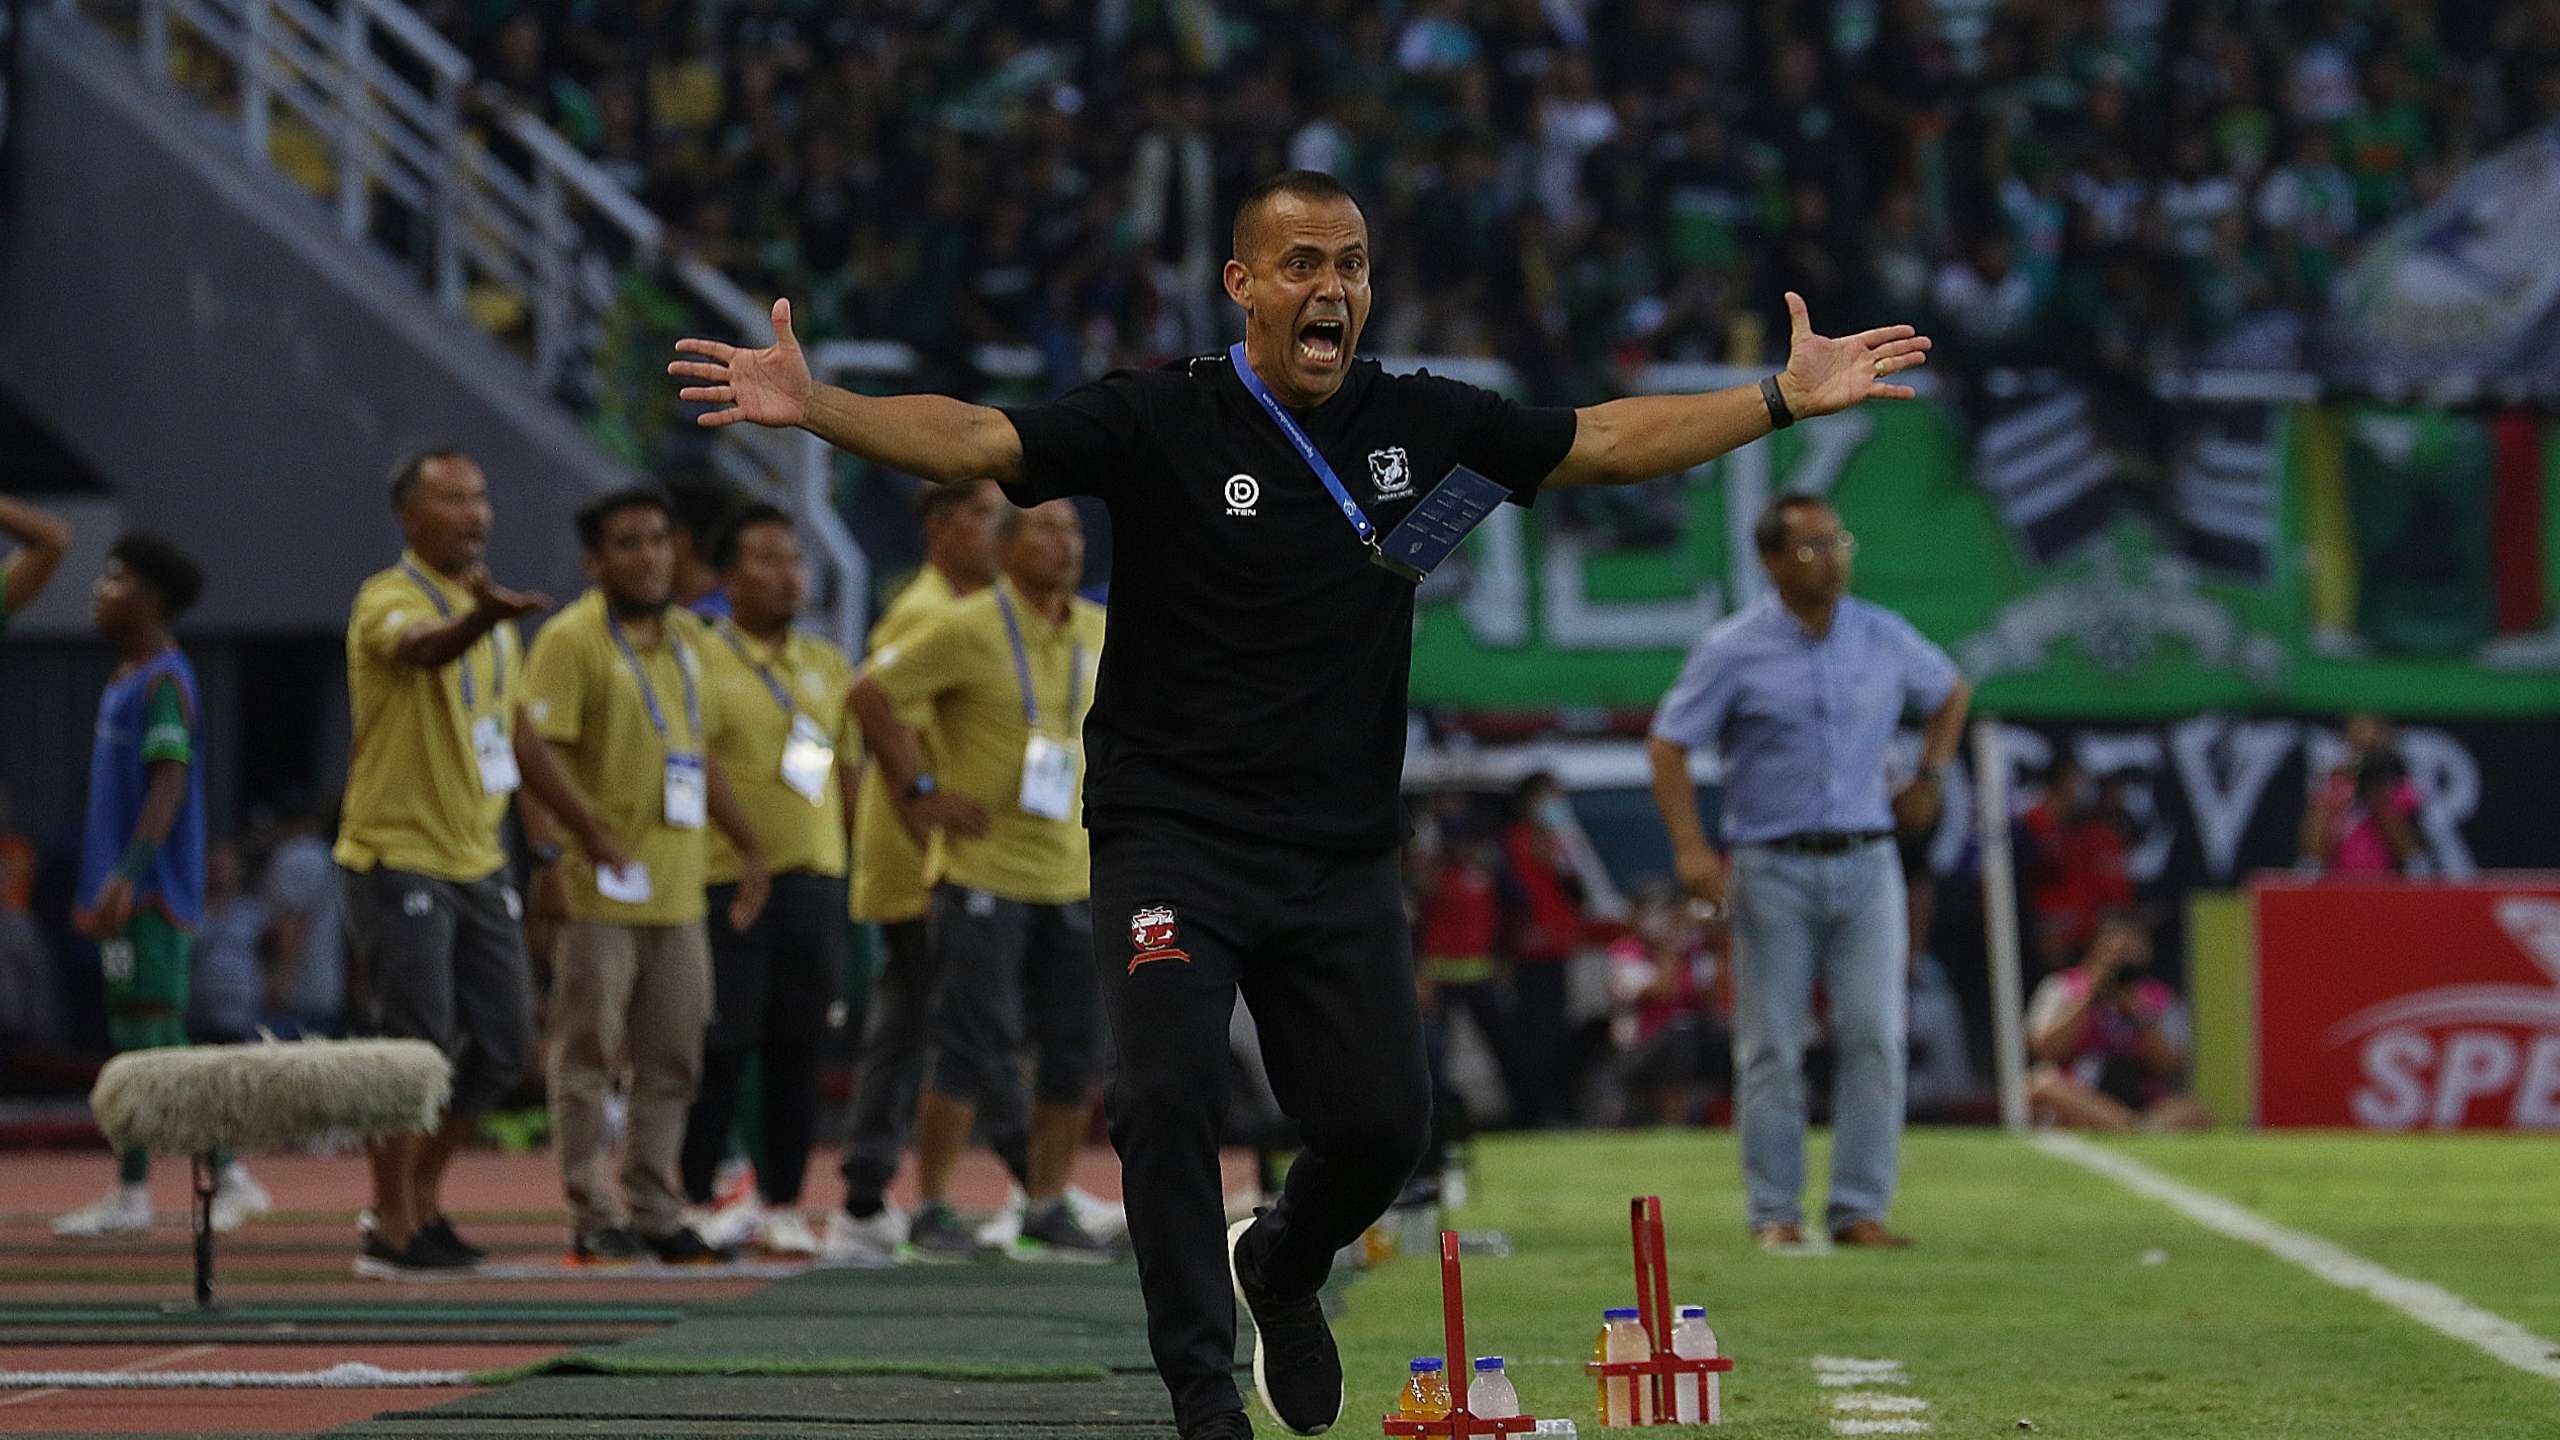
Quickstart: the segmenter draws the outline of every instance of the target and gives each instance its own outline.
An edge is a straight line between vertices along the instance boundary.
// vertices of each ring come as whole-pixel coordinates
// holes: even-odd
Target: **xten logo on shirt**
[[[1179,947],[1178,918],[1174,907],[1159,905],[1138,908],[1131,915],[1131,936],[1134,954],[1127,971],[1132,975],[1142,965],[1156,961],[1179,960],[1189,963],[1191,957]]]
[[[1408,454],[1402,446],[1373,450],[1367,458],[1377,500],[1386,501],[1408,498],[1413,494],[1413,482]]]
[[[1256,516],[1260,492],[1259,481],[1249,474],[1239,473],[1229,477],[1224,486],[1224,495],[1229,516],[1250,518]]]

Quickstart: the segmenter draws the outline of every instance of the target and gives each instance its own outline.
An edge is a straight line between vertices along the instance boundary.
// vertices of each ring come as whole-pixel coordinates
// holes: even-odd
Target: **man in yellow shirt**
[[[1026,1188],[1030,1197],[1017,1254],[1034,1259],[1108,1260],[1114,1252],[1081,1225],[1064,1194],[1100,1064],[1100,996],[1092,968],[1087,835],[1081,826],[1082,726],[1102,645],[1103,611],[1074,595],[1083,565],[1082,525],[1071,502],[1004,513],[998,536],[1004,572],[990,591],[956,602],[893,652],[878,656],[850,700],[883,777],[914,826],[945,831],[948,857],[932,899],[932,944],[942,977],[932,1034],[939,1051],[918,1108],[921,1206],[910,1227],[909,1244],[928,1259],[965,1257],[977,1243],[946,1202],[948,1181],[984,1099],[1019,1085],[1017,1058],[1028,1033],[1039,1052]],[[936,744],[931,769],[900,712],[929,705]]]
[[[894,1258],[906,1240],[907,1218],[887,1197],[914,1119],[938,977],[927,936],[928,858],[875,765],[861,769],[852,858],[851,913],[855,920],[879,925],[883,963],[872,985],[867,1032],[843,1171],[846,1184],[843,1222],[830,1218],[823,1251],[830,1259]],[[916,500],[926,562],[876,623],[869,638],[871,663],[899,654],[900,647],[958,599],[985,590],[996,577],[996,520],[1007,507],[991,481],[925,486]],[[982,1116],[998,1150],[1020,1181],[1027,1173],[1026,1141],[1019,1113]],[[931,706],[915,706],[899,712],[928,761],[933,749]]]
[[[848,950],[846,811],[839,756],[852,753],[844,705],[854,666],[824,638],[792,628],[808,594],[808,575],[791,521],[780,509],[759,502],[742,508],[711,550],[730,614],[710,622],[704,679],[716,698],[710,744],[744,813],[762,841],[772,880],[771,898],[756,923],[743,931],[710,926],[714,1002],[701,1083],[687,1125],[682,1160],[687,1197],[699,1206],[710,1201],[748,1058],[758,1058],[764,1151],[757,1173],[761,1213],[755,1243],[769,1254],[816,1255],[819,1241],[797,1209],[816,1122],[818,1053]],[[733,903],[745,867],[734,847],[715,834],[710,844],[708,909],[721,913]]]
[[[701,680],[707,634],[692,615],[670,606],[673,562],[670,505],[653,489],[632,489],[601,496],[580,510],[576,523],[591,589],[542,627],[529,658],[524,719],[514,747],[534,794],[575,840],[561,867],[568,926],[552,989],[548,1079],[553,1134],[575,1227],[572,1257],[583,1263],[623,1263],[651,1254],[670,1264],[722,1258],[685,1224],[678,1166],[686,1116],[700,1078],[712,990],[706,936],[706,820],[717,823],[742,856],[739,883],[723,923],[744,931],[763,908],[768,882],[762,843],[740,809],[708,744],[720,700]],[[605,1103],[617,1071],[630,1075],[621,1195],[614,1195],[606,1175]]]
[[[373,1221],[355,1268],[378,1279],[471,1267],[486,1255],[457,1236],[440,1204],[440,1184],[449,1159],[480,1113],[511,1089],[532,1059],[533,1003],[519,897],[508,881],[498,830],[519,776],[512,749],[513,718],[525,668],[514,622],[552,602],[494,584],[482,563],[494,517],[485,475],[468,454],[446,446],[410,456],[394,470],[389,494],[407,545],[398,562],[368,578],[357,593],[345,637],[353,739],[335,860],[341,868],[342,906],[351,945],[351,1011],[372,1035],[428,1040],[451,1057],[455,1070],[446,1122],[435,1134],[387,1136],[372,1143]]]

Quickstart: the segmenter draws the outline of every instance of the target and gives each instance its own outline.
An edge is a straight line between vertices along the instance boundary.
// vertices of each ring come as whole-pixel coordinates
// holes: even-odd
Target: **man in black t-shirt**
[[[1840,339],[1815,336],[1796,295],[1788,369],[1759,384],[1701,395],[1629,398],[1579,410],[1527,408],[1480,388],[1352,358],[1371,305],[1369,239],[1361,210],[1331,176],[1293,171],[1258,185],[1239,206],[1224,288],[1247,318],[1239,348],[1148,372],[1116,372],[1050,403],[1000,411],[938,396],[868,397],[813,383],[781,301],[767,349],[682,340],[682,399],[712,404],[700,423],[799,426],[865,459],[944,483],[994,475],[1016,504],[1097,495],[1113,516],[1112,608],[1086,740],[1096,950],[1119,1049],[1109,1106],[1156,1360],[1185,1440],[1250,1436],[1233,1379],[1234,1291],[1256,1326],[1256,1389],[1292,1433],[1316,1434],[1340,1418],[1341,1364],[1315,1296],[1335,1254],[1386,1210],[1422,1156],[1430,1102],[1396,857],[1415,585],[1371,561],[1377,545],[1453,465],[1467,465],[1527,506],[1545,486],[1631,483],[1692,468],[1801,417],[1913,392],[1884,378],[1923,363],[1930,341],[1898,326]],[[1225,1234],[1217,1146],[1226,1104],[1227,1018],[1240,988],[1256,1021],[1276,1092],[1307,1142],[1276,1204]],[[1285,418],[1337,478],[1338,497],[1283,427]]]

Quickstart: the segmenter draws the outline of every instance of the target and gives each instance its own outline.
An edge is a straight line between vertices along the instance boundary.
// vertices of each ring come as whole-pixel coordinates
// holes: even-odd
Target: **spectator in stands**
[[[724,1257],[686,1223],[679,1163],[686,1119],[699,1082],[713,997],[705,925],[706,822],[717,823],[741,854],[742,875],[730,909],[710,921],[746,930],[763,910],[768,883],[761,842],[734,800],[718,757],[706,748],[722,697],[702,683],[703,624],[672,601],[674,511],[657,491],[634,488],[601,496],[580,509],[577,534],[594,588],[543,626],[527,664],[525,719],[513,746],[533,796],[564,826],[574,845],[563,864],[568,925],[552,988],[547,1073],[554,1139],[575,1226],[571,1254],[577,1263],[616,1264],[652,1255],[665,1264],[701,1263]],[[629,1071],[622,1185],[617,1196],[607,1176],[606,1102],[618,1072]]]
[[[192,1044],[240,1043],[256,1038],[267,984],[268,906],[256,892],[244,890],[243,863],[239,843],[227,839],[211,843],[206,854],[205,919],[199,931],[200,942],[192,969],[186,1027]]]
[[[741,809],[759,834],[772,876],[772,896],[753,925],[741,930],[717,922],[708,927],[715,996],[698,1091],[688,1120],[682,1157],[687,1198],[699,1207],[712,1202],[716,1168],[726,1148],[747,1063],[756,1060],[763,1146],[756,1177],[761,1210],[754,1232],[756,1248],[774,1255],[815,1256],[820,1244],[797,1208],[817,1121],[818,1053],[850,954],[846,900],[846,805],[838,756],[852,754],[855,737],[844,707],[854,666],[832,643],[793,624],[806,604],[809,581],[790,517],[768,504],[741,508],[713,552],[731,615],[711,622],[712,641],[703,647],[705,688],[717,694],[710,737]],[[747,868],[734,846],[715,834],[708,864],[708,909],[717,917],[733,904]]]
[[[359,586],[344,637],[353,741],[335,848],[350,1028],[364,1034],[432,1043],[454,1063],[447,1113],[431,1134],[384,1136],[369,1142],[373,1223],[362,1241],[355,1271],[374,1278],[471,1268],[486,1256],[455,1231],[441,1204],[441,1183],[453,1153],[487,1110],[515,1084],[532,1060],[535,1021],[524,904],[508,878],[499,830],[520,777],[513,744],[526,667],[515,622],[550,605],[548,596],[500,586],[483,561],[494,518],[486,476],[466,452],[441,445],[406,456],[393,470],[387,496],[405,542],[400,558]],[[291,903],[310,903],[299,880],[284,887]],[[536,856],[558,854],[542,830]]]
[[[1434,1148],[1445,1160],[1449,1148],[1471,1134],[1476,1120],[1448,1079],[1451,1028],[1458,1011],[1467,1013],[1499,1066],[1509,1108],[1516,1117],[1525,1103],[1513,1057],[1513,1013],[1497,962],[1506,905],[1505,889],[1517,880],[1502,873],[1501,853],[1492,837],[1479,828],[1444,829],[1419,894],[1420,920],[1415,972],[1424,1028],[1424,1039],[1435,1091]]]
[[[101,699],[91,766],[75,917],[81,932],[98,944],[106,991],[109,1043],[118,1052],[184,1045],[193,938],[205,915],[203,751],[195,675],[170,630],[201,595],[204,575],[195,561],[166,539],[136,531],[118,538],[91,593],[94,625],[119,658]],[[121,1155],[117,1183],[101,1199],[55,1219],[52,1233],[67,1238],[101,1238],[149,1231],[148,1153],[137,1149]],[[237,1160],[219,1160],[210,1222],[225,1231],[272,1207],[267,1193]]]
[[[1729,976],[1710,947],[1686,896],[1668,879],[1654,877],[1636,886],[1632,928],[1608,950],[1612,1042],[1618,1053],[1612,1080],[1626,1100],[1618,1118],[1627,1123],[1684,1124],[1698,1120],[1706,1091],[1729,1092],[1732,1074],[1731,994]]]
[[[2385,718],[2365,712],[2349,718],[2346,728],[2347,757],[2316,786],[2301,829],[2300,850],[2303,866],[2322,874],[2364,877],[2399,875],[2428,852],[2415,825],[2423,800],[2397,747],[2396,732]]]
[[[2056,754],[2045,775],[2043,796],[2019,818],[2024,841],[2020,848],[2035,952],[2047,969],[2057,969],[2088,946],[2103,915],[2134,904],[2134,889],[2128,866],[2130,827],[2122,799],[2132,772],[2116,771],[2104,783],[2093,784],[2076,756],[2066,749]]]
[[[25,610],[48,586],[72,539],[72,527],[54,515],[11,497],[0,494],[0,538],[7,538],[18,547],[0,563],[0,635],[5,635],[11,618]]]
[[[0,1054],[17,1048],[52,1049],[64,1044],[66,1027],[52,953],[31,911],[39,856],[32,839],[15,829],[12,797],[5,786],[0,786]]]
[[[1515,1053],[1507,1076],[1514,1081],[1512,1122],[1523,1127],[1553,1126],[1569,1120],[1572,1107],[1566,1077],[1568,969],[1582,941],[1582,888],[1568,848],[1568,837],[1578,833],[1569,797],[1555,776],[1542,772],[1524,778],[1513,795],[1511,818],[1502,835],[1503,861],[1516,892],[1502,949],[1512,963],[1513,1019],[1509,1043]]]
[[[329,838],[335,828],[307,797],[291,802],[274,832],[260,887],[268,917],[262,1023],[279,1038],[322,1037],[341,1032],[346,999],[345,941],[341,925],[342,889]]]
[[[2206,1128],[2212,1122],[2206,1109],[2183,1089],[2192,1050],[2192,1023],[2173,989],[2147,972],[2153,954],[2148,927],[2137,915],[2119,910],[2102,920],[2080,964],[2045,977],[2031,1000],[2026,1021],[2031,1099],[2041,1120],[2066,1127],[2108,1130]]]

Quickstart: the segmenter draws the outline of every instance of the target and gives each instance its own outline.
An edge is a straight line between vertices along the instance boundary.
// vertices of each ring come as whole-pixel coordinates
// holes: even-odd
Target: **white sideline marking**
[[[2406,1277],[2320,1238],[2274,1223],[2237,1204],[2183,1184],[2138,1161],[2073,1135],[2046,1131],[2031,1138],[2037,1149],[2112,1179],[2171,1208],[2208,1229],[2258,1247],[2338,1287],[2361,1293],[2440,1333],[2473,1346],[2515,1368],[2548,1380],[2560,1381],[2560,1345],[2433,1284]]]
[[[105,1373],[127,1375],[212,1354],[224,1347],[218,1343],[198,1343],[130,1361]],[[56,1385],[32,1389],[0,1399],[0,1408],[29,1402],[61,1393],[65,1387]]]
[[[1827,1372],[1881,1374],[1904,1370],[1903,1362],[1892,1359],[1868,1359],[1828,1356],[1814,1356],[1809,1362],[1815,1370]]]
[[[1895,1414],[1916,1414],[1930,1408],[1930,1401],[1913,1396],[1868,1392],[1858,1392],[1835,1397],[1832,1403],[1835,1410],[1852,1413]]]
[[[325,1369],[294,1371],[178,1371],[121,1369],[108,1371],[0,1371],[0,1389],[36,1388],[40,1393],[68,1390],[195,1389],[246,1388],[271,1389],[418,1388],[461,1386],[472,1383],[469,1371],[391,1370],[362,1362],[345,1362]]]
[[[1808,1363],[1817,1373],[1818,1382],[1825,1388],[1848,1389],[1853,1393],[1833,1397],[1832,1409],[1843,1412],[1894,1413],[1907,1417],[1929,1408],[1929,1401],[1912,1396],[1894,1394],[1860,1387],[1909,1384],[1904,1364],[1898,1360],[1828,1356],[1812,1356]],[[1830,1428],[1836,1435],[1925,1434],[1934,1430],[1929,1421],[1913,1418],[1868,1419],[1833,1418]]]

